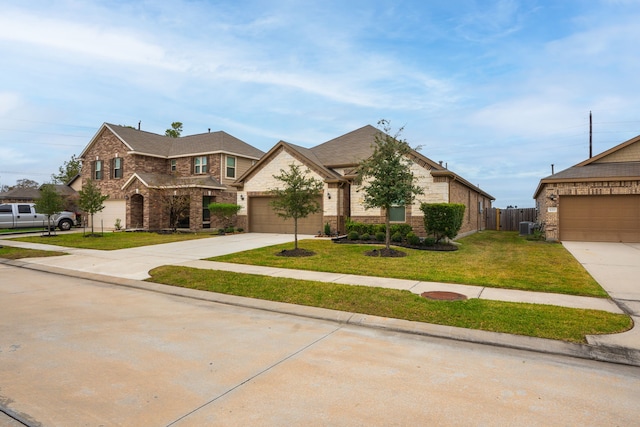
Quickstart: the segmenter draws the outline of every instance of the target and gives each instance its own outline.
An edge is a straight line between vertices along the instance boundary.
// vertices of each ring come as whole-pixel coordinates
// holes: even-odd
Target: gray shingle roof
[[[550,180],[584,179],[611,178],[617,178],[640,177],[640,162],[622,162],[618,163],[593,163],[582,166],[574,166],[544,178],[543,181]]]
[[[323,143],[310,149],[318,159],[320,163],[326,166],[353,165],[357,165],[361,161],[369,157],[373,152],[373,146],[376,135],[380,133],[380,130],[370,125],[368,125]]]
[[[259,159],[264,153],[260,150],[223,131],[218,131],[175,138],[117,125],[105,123],[131,150],[138,153],[169,158],[211,153],[222,152],[255,159]]]

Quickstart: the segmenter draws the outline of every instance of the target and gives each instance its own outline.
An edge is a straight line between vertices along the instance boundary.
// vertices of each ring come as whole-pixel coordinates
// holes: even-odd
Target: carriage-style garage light
[[[327,193],[327,198],[330,199],[331,199],[331,194],[329,193]]]

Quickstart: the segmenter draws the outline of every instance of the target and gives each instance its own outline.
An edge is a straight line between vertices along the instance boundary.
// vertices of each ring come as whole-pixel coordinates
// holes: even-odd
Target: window
[[[3,204],[5,205],[0,205],[0,213],[12,213],[12,206],[7,204]]]
[[[227,156],[226,159],[226,178],[235,178],[236,176],[236,159],[235,157]]]
[[[170,162],[170,171],[172,172],[176,172],[177,168],[177,161],[176,159],[172,159]]]
[[[390,222],[400,222],[404,223],[406,220],[405,216],[405,212],[406,210],[404,205],[400,206],[392,206],[389,211],[390,215]]]
[[[208,172],[207,165],[207,157],[205,156],[194,157],[194,174],[203,174]]]
[[[31,214],[31,206],[29,205],[18,205],[18,213],[23,214]]]
[[[103,161],[101,160],[96,160],[94,163],[94,179],[97,180],[102,180],[103,178]]]
[[[123,172],[122,165],[123,163],[122,158],[117,157],[113,159],[112,160],[112,164],[113,178],[118,179],[123,177]]]

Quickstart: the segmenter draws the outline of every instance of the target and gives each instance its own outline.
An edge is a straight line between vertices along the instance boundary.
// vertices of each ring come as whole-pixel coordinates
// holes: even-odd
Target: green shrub
[[[241,228],[237,228],[237,230],[240,234],[241,233],[245,230],[244,229],[240,227]]]
[[[234,227],[228,227],[224,229],[225,233],[234,233],[235,229]]]
[[[395,233],[391,235],[391,241],[396,242],[402,242],[403,238],[401,233],[399,232],[395,232]]]
[[[358,240],[359,238],[359,234],[355,231],[350,231],[347,236],[348,239],[351,240]]]
[[[432,204],[422,203],[420,207],[424,214],[424,221],[426,232],[434,236],[436,244],[445,238],[453,239],[458,233],[461,227],[464,215],[465,207],[463,204],[444,203],[436,203]]]
[[[370,234],[366,233],[365,233],[360,236],[360,240],[367,241],[369,241],[371,238]]]
[[[406,237],[411,231],[412,233],[412,227],[408,224],[392,224],[390,228],[391,234],[399,233],[404,237]]]
[[[428,237],[424,239],[425,240],[421,243],[425,246],[430,247],[435,245],[436,243],[436,239],[432,237]]]
[[[324,225],[324,235],[328,236],[331,235],[331,230],[329,222]]]
[[[406,235],[406,239],[409,244],[415,246],[421,245],[420,244],[420,238],[412,231]]]
[[[386,236],[384,232],[379,231],[375,233],[375,237],[376,241],[380,241],[381,242],[385,241]]]

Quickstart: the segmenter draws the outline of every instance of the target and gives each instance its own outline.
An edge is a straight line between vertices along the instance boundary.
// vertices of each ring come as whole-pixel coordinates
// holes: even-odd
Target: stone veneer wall
[[[536,200],[536,207],[538,211],[538,222],[543,224],[546,238],[549,241],[557,241],[559,238],[559,216],[562,200],[562,196],[589,195],[595,196],[602,195],[619,195],[640,194],[640,181],[597,181],[593,182],[579,182],[549,183],[544,186]],[[553,195],[554,200],[550,199]]]

